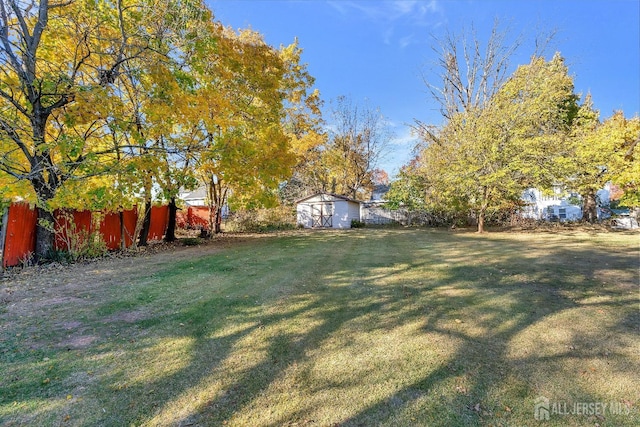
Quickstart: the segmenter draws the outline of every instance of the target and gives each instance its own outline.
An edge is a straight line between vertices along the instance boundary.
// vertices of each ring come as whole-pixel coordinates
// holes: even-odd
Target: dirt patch
[[[12,330],[17,321],[22,324],[23,336],[27,345],[36,348],[44,346],[41,335],[41,325],[45,318],[49,329],[68,331],[67,339],[53,345],[73,349],[87,348],[98,339],[91,331],[87,331],[79,319],[69,317],[69,313],[85,313],[88,317],[96,307],[109,297],[105,292],[119,285],[125,286],[139,278],[147,276],[173,262],[198,258],[216,253],[225,248],[250,242],[256,236],[238,235],[223,235],[196,246],[184,246],[180,244],[153,244],[134,253],[115,253],[103,258],[74,264],[62,264],[54,263],[6,270],[0,278],[0,332]],[[132,323],[148,318],[149,314],[142,311],[123,311],[104,318],[104,325],[117,322]]]
[[[80,335],[76,336],[71,336],[67,339],[59,343],[56,347],[62,348],[66,348],[69,350],[75,350],[87,348],[91,345],[98,340],[98,337],[93,335]]]
[[[104,318],[104,323],[117,323],[115,322],[133,323],[146,319],[150,316],[148,313],[141,311],[124,311],[126,312],[121,312]]]

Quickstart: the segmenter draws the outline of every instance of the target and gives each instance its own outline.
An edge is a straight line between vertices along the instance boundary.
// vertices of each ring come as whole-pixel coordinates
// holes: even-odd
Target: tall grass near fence
[[[135,241],[137,234],[136,226],[138,217],[137,208],[121,212],[100,212],[80,211],[60,209],[54,212],[55,221],[51,226],[55,236],[54,250],[50,255],[56,259],[76,260],[80,258],[98,256],[106,250],[115,250],[130,247]],[[6,220],[1,229],[0,244],[3,268],[18,265],[31,256],[35,250],[37,212],[34,207],[24,203],[14,203],[8,208]],[[168,206],[153,206],[151,212],[151,223],[148,240],[162,239],[168,223]]]

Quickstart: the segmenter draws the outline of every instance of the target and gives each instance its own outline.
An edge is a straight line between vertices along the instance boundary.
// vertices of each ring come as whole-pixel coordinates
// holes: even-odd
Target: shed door
[[[313,227],[332,227],[332,213],[333,209],[332,203],[320,203],[311,205],[311,210],[313,225]]]

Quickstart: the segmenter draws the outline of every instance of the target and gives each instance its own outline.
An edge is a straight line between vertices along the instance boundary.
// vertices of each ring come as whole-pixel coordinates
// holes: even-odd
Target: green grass
[[[639,235],[627,233],[500,233],[484,235],[427,230],[363,229],[346,232],[298,232],[277,236],[261,236],[208,254],[201,247],[184,249],[189,256],[135,258],[131,268],[94,264],[79,269],[76,279],[53,272],[38,285],[22,280],[12,286],[23,297],[0,305],[0,425],[165,426],[314,426],[589,425],[634,426],[639,424],[640,385]],[[534,420],[534,401],[541,395],[572,410],[574,404],[604,402],[609,405],[603,415],[552,415],[549,421]]]

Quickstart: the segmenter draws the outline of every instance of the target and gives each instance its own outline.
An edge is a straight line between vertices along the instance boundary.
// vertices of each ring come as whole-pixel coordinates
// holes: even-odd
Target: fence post
[[[8,219],[9,207],[7,207],[3,210],[0,225],[0,265],[3,270],[4,268],[4,251],[6,236]]]

